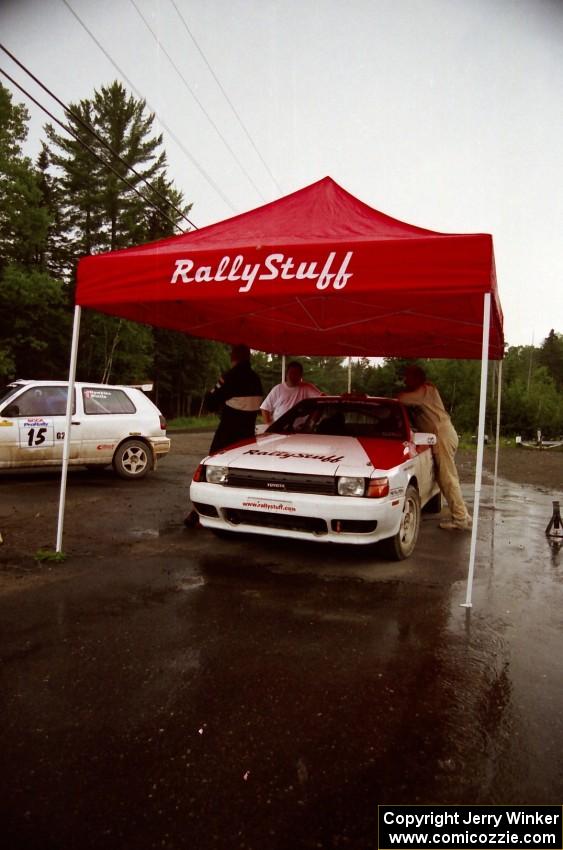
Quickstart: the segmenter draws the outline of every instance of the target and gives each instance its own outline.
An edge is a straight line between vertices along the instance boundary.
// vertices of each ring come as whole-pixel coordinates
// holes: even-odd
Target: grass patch
[[[215,430],[219,423],[219,417],[215,415],[211,414],[199,417],[178,417],[167,422],[167,430],[173,431],[179,429],[192,431]]]
[[[34,559],[39,562],[51,562],[60,563],[65,561],[67,556],[64,552],[58,552],[53,550],[40,548],[35,552]]]

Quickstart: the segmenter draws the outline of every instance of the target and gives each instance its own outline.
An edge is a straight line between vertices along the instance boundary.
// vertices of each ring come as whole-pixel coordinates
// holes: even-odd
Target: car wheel
[[[405,500],[399,530],[395,536],[385,541],[388,553],[393,560],[403,560],[409,557],[414,550],[417,540],[420,526],[421,516],[420,498],[418,492],[414,486],[410,485],[406,489]]]
[[[144,477],[151,468],[151,459],[150,450],[146,444],[141,440],[127,440],[119,446],[114,455],[113,460],[113,467],[117,475],[123,478],[128,479],[133,478],[138,479]]]
[[[435,514],[439,514],[442,509],[442,496],[440,491],[427,502],[423,509],[425,513]]]

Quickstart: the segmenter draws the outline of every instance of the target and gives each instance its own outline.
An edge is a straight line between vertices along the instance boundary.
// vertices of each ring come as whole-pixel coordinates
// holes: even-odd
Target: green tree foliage
[[[49,124],[45,129],[50,145],[45,150],[50,162],[58,171],[64,221],[67,232],[73,233],[74,259],[83,255],[127,247],[171,234],[180,217],[174,208],[183,204],[182,195],[166,177],[166,156],[162,146],[162,135],[153,135],[154,115],[147,112],[145,102],[129,95],[118,81],[93,93],[94,97],[70,105],[67,120],[76,138],[60,134]],[[85,128],[85,123],[97,133],[96,137]],[[156,203],[162,212],[156,212],[150,203]],[[98,155],[103,163],[94,158],[91,151]],[[189,205],[181,211],[188,213]]]
[[[66,343],[70,336],[70,315],[66,306],[66,296],[62,284],[38,269],[27,269],[12,262],[3,269],[0,284],[0,374],[4,380],[15,377],[34,378],[38,379],[58,377],[67,370],[68,350]],[[61,335],[65,344],[61,346]]]
[[[381,365],[375,367],[371,365],[369,360],[364,359],[360,360],[360,367],[354,364],[352,386],[354,390],[377,396],[383,396],[394,397],[403,387],[403,371],[408,363],[415,362],[424,365],[422,361],[411,361],[400,358],[386,358]]]
[[[337,394],[346,392],[348,384],[347,367],[340,358],[332,357],[324,357],[298,356],[286,355],[286,367],[293,360],[300,362],[304,371],[304,380],[314,384],[323,392],[327,394]],[[259,352],[254,352],[252,360],[253,368],[260,376],[265,394],[282,381],[282,357],[278,355],[271,355]]]
[[[26,109],[21,105],[14,104],[11,96],[6,88],[0,85],[0,263],[2,267],[13,261],[28,268],[37,264],[42,246],[46,238],[49,221],[48,211],[41,204],[42,199],[39,184],[30,159],[22,155],[22,145],[27,135],[27,123],[29,116]]]
[[[48,150],[43,142],[36,166],[38,183],[41,194],[41,205],[47,210],[49,217],[49,224],[45,241],[41,244],[40,259],[41,267],[58,279],[63,280],[69,277],[68,271],[71,262],[72,244],[71,236],[65,229],[63,217],[64,196],[60,182],[50,171]]]
[[[544,348],[537,349],[532,346],[516,346],[508,349],[503,368],[502,421],[502,429],[504,433],[517,433],[527,437],[535,437],[538,429],[546,436],[556,437],[563,434],[563,393],[557,385],[554,375],[549,368],[540,364]]]
[[[339,394],[347,391],[348,385],[348,379],[347,362],[335,357],[305,357],[301,358],[289,358],[287,362],[291,359],[297,359],[303,364],[305,380],[309,381],[314,384],[327,394]]]
[[[94,380],[104,383],[144,383],[150,378],[152,370],[154,341],[152,329],[147,326],[104,315],[96,312],[86,313],[81,329],[77,375],[79,379]]]
[[[563,334],[557,333],[552,329],[540,348],[538,359],[540,364],[545,366],[556,385],[559,390],[563,390]]]
[[[154,115],[147,112],[145,103],[129,95],[120,83],[115,82],[94,92],[94,97],[71,105],[67,117],[76,138],[66,137],[47,124],[46,131],[50,145],[43,148],[41,161],[44,195],[60,222],[58,239],[52,238],[50,255],[52,264],[63,261],[63,274],[71,282],[78,256],[127,247],[173,234],[183,203],[182,195],[166,176],[166,157],[162,147],[162,136],[153,134]],[[154,339],[152,330],[148,327],[98,314],[84,313],[79,354],[80,371],[92,379],[104,381],[138,382],[150,379],[154,361]],[[159,335],[159,351],[167,347],[166,336]],[[51,180],[46,172],[49,167],[56,170],[56,181]],[[89,149],[93,150],[111,169],[94,158]],[[88,132],[84,124],[94,128],[97,137]],[[170,341],[169,346],[172,352],[176,344]]]
[[[0,379],[5,380],[20,375],[31,377],[47,377],[52,370],[58,370],[67,355],[61,348],[60,333],[68,323],[63,286],[44,272],[43,260],[50,221],[49,211],[43,203],[40,182],[30,159],[23,155],[22,146],[27,134],[28,113],[24,107],[14,103],[8,90],[0,85]]]
[[[180,333],[155,328],[154,333],[155,346],[153,370],[156,387],[156,403],[170,417],[200,415],[204,394],[214,386],[219,376],[230,367],[229,350],[227,346],[208,340],[189,337]]]
[[[267,394],[276,385],[281,382],[282,370],[282,357],[277,355],[272,355],[255,351],[252,356],[252,367],[260,377],[264,393]],[[287,363],[294,358],[286,358]]]

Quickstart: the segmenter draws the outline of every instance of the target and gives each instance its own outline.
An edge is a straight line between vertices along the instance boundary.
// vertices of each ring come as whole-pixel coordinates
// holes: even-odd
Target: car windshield
[[[406,425],[402,409],[396,402],[384,400],[378,401],[338,401],[319,398],[303,400],[276,421],[267,429],[268,433],[291,434],[319,434],[335,436],[372,437],[405,440],[407,436]]]
[[[15,385],[9,385],[4,388],[0,394],[0,405],[2,405],[21,388],[21,384]]]

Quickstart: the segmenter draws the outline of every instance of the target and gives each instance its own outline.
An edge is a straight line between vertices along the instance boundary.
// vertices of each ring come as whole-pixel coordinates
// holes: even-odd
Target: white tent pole
[[[494,477],[493,492],[493,510],[496,510],[496,500],[497,480],[498,466],[499,450],[500,428],[501,406],[502,384],[502,359],[498,361],[497,411],[496,429],[495,452]]]
[[[72,421],[77,355],[81,310],[80,306],[75,306],[69,372],[65,428],[63,451],[63,463],[61,477],[59,505],[56,548],[56,552],[61,552],[65,509],[68,463],[70,454]]]
[[[348,393],[351,393],[352,381],[352,358],[353,357],[349,356],[348,361]]]
[[[282,382],[285,382],[286,370],[286,356],[284,353],[282,356]]]
[[[466,600],[462,607],[472,608],[471,601],[476,549],[482,474],[484,438],[486,403],[490,317],[491,297],[490,293],[485,293],[484,300],[482,342],[481,375],[479,415],[477,443],[477,452],[473,516],[466,594]]]

